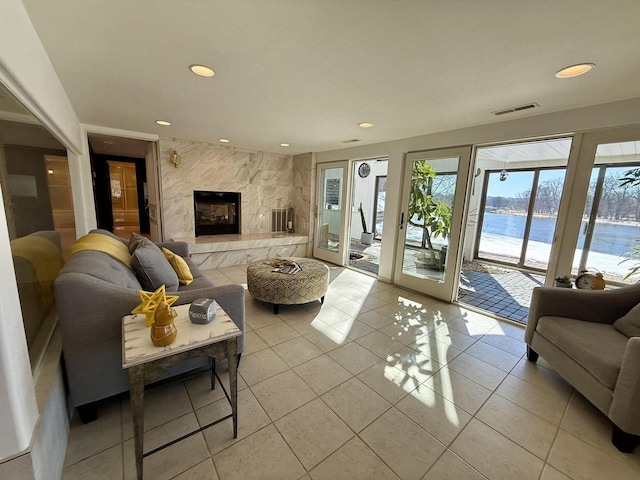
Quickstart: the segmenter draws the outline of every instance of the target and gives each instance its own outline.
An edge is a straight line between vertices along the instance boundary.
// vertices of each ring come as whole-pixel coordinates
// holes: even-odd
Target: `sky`
[[[519,172],[509,172],[507,179],[504,182],[499,180],[499,173],[491,173],[488,187],[487,196],[496,197],[516,197],[518,193],[526,191],[531,189],[534,175],[533,171],[523,171]],[[564,171],[554,170],[544,170],[540,172],[539,184],[553,178],[564,177]]]

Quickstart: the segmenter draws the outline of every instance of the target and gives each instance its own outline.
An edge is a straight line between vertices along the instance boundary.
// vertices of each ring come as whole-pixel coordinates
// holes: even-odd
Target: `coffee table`
[[[274,267],[269,264],[269,260],[263,260],[250,264],[247,268],[247,284],[249,293],[256,299],[273,305],[273,313],[277,314],[281,305],[305,304],[319,299],[322,304],[329,285],[329,275],[330,271],[327,265],[314,259],[292,257],[288,259],[295,261],[302,268],[299,272],[292,274],[273,272]]]
[[[137,479],[143,480],[143,458],[229,418],[233,418],[233,436],[237,439],[237,338],[242,332],[224,310],[218,306],[216,317],[210,324],[193,324],[188,317],[189,304],[175,307],[177,315],[174,322],[178,331],[177,338],[171,345],[164,347],[157,347],[152,344],[150,337],[150,331],[146,326],[145,315],[136,314],[123,317],[122,328],[122,367],[129,370],[130,392],[133,420]],[[212,388],[214,384],[215,359],[227,358],[229,367],[230,396],[226,395],[231,404],[232,413],[145,454],[143,448],[144,420],[144,386],[158,379],[162,373],[180,361],[197,356],[205,356],[213,359]]]

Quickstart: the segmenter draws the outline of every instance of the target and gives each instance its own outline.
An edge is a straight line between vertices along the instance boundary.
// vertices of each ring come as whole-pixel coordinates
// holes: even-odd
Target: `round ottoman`
[[[306,258],[289,258],[301,267],[300,271],[294,274],[288,274],[271,271],[275,268],[264,260],[250,264],[247,268],[247,281],[249,293],[257,300],[273,304],[273,312],[277,315],[279,305],[303,304],[318,300],[323,301],[329,285],[329,267],[321,262]]]

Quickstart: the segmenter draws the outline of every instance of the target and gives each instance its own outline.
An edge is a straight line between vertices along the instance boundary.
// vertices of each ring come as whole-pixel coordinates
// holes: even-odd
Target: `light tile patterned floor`
[[[247,341],[240,368],[239,390],[239,439],[233,439],[228,420],[145,459],[145,479],[173,479],[331,479],[543,479],[640,479],[640,447],[634,455],[620,454],[610,443],[610,422],[543,362],[526,362],[522,328],[391,286],[350,270],[332,268],[330,289],[323,304],[281,307],[279,316],[247,295]],[[129,399],[120,397],[101,402],[98,420],[84,426],[74,417],[67,452],[64,479],[134,479],[135,473]],[[145,410],[145,446],[147,450],[228,413],[230,408],[219,387],[211,392],[206,372],[186,381],[154,387],[147,391]],[[244,281],[244,267],[232,267],[206,272],[218,284]],[[222,380],[228,382],[222,365]]]

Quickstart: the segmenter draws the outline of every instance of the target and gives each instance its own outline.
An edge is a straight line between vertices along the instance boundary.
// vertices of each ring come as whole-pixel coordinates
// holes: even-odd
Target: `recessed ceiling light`
[[[363,122],[358,124],[358,126],[362,128],[369,128],[373,127],[373,123],[367,122]]]
[[[588,72],[594,68],[596,64],[590,63],[583,63],[566,67],[558,71],[555,75],[558,78],[571,78],[582,75]]]
[[[280,146],[283,147],[288,147],[291,145],[287,143],[281,143]]]
[[[219,142],[225,143],[229,143],[230,141],[230,140],[225,138],[221,138],[220,137]]]
[[[159,125],[165,126],[169,126],[172,124],[168,121],[162,120],[156,120],[155,123]]]
[[[54,170],[53,169],[49,169],[47,170],[49,175],[53,175],[54,174]]]
[[[212,69],[203,65],[195,64],[189,66],[189,69],[195,74],[202,77],[212,77],[216,74],[215,73]]]

